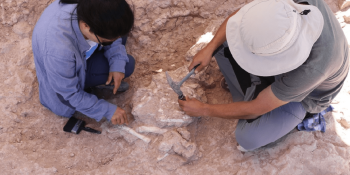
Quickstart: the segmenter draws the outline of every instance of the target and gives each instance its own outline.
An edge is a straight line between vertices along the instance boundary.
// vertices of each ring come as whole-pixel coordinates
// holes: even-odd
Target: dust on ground
[[[350,174],[350,137],[349,122],[350,84],[349,79],[335,101],[336,112],[326,114],[327,132],[298,132],[294,130],[286,136],[275,142],[253,152],[243,153],[237,150],[234,132],[237,120],[226,120],[214,118],[201,117],[186,127],[191,135],[191,141],[197,145],[196,159],[187,160],[180,156],[172,154],[159,161],[161,154],[158,147],[164,136],[153,134],[146,134],[152,141],[148,144],[139,139],[129,142],[122,137],[110,137],[106,131],[99,135],[83,132],[77,135],[61,131],[68,119],[55,115],[40,104],[35,69],[31,47],[31,34],[35,24],[44,9],[50,4],[53,0],[6,0],[0,2],[0,82],[0,96],[2,119],[0,123],[0,162],[1,174],[250,174]],[[98,90],[94,91],[98,96],[123,107],[133,122],[131,100],[135,92],[140,88],[149,86],[153,76],[165,71],[172,71],[189,63],[185,58],[186,54],[202,35],[216,30],[225,17],[249,1],[242,0],[165,0],[159,1],[129,0],[135,11],[136,22],[135,27],[128,40],[127,51],[137,59],[136,72],[127,80],[132,88],[125,93],[114,95],[109,92]],[[222,76],[218,69],[208,69],[204,75],[212,78],[210,82],[203,81],[201,85],[205,90],[207,101],[212,104],[231,102],[230,94],[219,87],[219,81]],[[338,11],[344,1],[326,1],[336,14],[347,35],[350,27],[343,16],[348,16],[348,7]],[[84,119],[93,128],[100,128],[106,121],[97,122],[78,113],[77,117]]]

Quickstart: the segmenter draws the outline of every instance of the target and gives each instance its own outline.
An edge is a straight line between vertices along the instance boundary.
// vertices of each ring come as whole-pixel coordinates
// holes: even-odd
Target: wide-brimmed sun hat
[[[245,70],[253,75],[264,76],[271,76],[281,74],[295,69],[302,65],[307,59],[315,42],[320,36],[323,28],[324,22],[323,16],[317,7],[310,5],[305,5],[297,4],[292,0],[256,0],[241,8],[239,11],[228,20],[226,30],[226,36],[230,52],[238,64]]]

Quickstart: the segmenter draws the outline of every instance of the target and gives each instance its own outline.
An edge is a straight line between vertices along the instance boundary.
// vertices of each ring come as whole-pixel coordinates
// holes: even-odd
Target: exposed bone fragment
[[[167,157],[168,156],[170,155],[168,154],[167,152],[164,156],[160,157],[157,158],[158,161],[160,161]]]
[[[135,119],[138,123],[142,123],[142,125],[160,127],[158,128],[171,127],[183,127],[188,125],[197,119],[196,118],[190,117],[183,112],[179,106],[178,101],[178,95],[174,91],[169,85],[166,79],[165,73],[160,73],[152,76],[152,81],[150,85],[146,87],[137,89],[133,96],[131,104],[132,109],[132,113]],[[190,78],[180,87],[186,97],[196,98],[202,102],[206,102],[206,97],[205,92],[195,79]],[[183,66],[173,71],[169,71],[169,75],[172,77],[174,81],[179,81],[189,73],[187,67]]]
[[[142,127],[138,127],[136,130],[137,132],[142,133],[150,133],[163,134],[168,131],[166,129],[162,129],[157,127],[145,126],[140,126]]]
[[[190,140],[190,132],[183,128],[178,128],[177,130],[181,135],[182,137],[188,141]]]
[[[176,153],[187,159],[188,159],[192,158],[195,154],[197,149],[196,144],[192,142],[189,142],[182,138],[182,137],[178,132],[174,131],[170,131],[165,133],[164,132],[164,137],[162,142],[161,142],[159,146],[159,150],[163,152],[170,153],[168,154]]]
[[[137,133],[137,132],[130,128],[125,126],[119,126],[120,128],[126,131],[142,140],[147,143],[148,143],[152,140],[147,137]]]
[[[165,122],[176,123],[184,123],[186,122],[182,119],[161,119],[161,122]]]
[[[132,129],[128,127],[124,126],[117,126],[117,128],[118,128],[125,131],[138,138],[142,140],[147,143],[148,143],[152,140],[150,139],[149,138],[138,133]],[[112,133],[115,132],[119,132],[116,130],[108,130],[108,132]]]

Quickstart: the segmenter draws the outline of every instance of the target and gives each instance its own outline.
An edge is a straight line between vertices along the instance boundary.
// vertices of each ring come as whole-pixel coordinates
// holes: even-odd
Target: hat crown
[[[257,55],[266,56],[274,55],[282,52],[289,48],[293,44],[297,37],[299,33],[298,26],[298,20],[300,20],[297,12],[292,6],[282,1],[275,0],[277,1],[265,0],[267,1],[262,1],[249,9],[243,16],[241,21],[240,32],[242,40],[246,46],[253,53]]]

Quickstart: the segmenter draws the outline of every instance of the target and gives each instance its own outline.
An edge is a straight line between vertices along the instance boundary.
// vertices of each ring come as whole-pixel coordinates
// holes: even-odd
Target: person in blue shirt
[[[46,8],[37,23],[33,32],[32,39],[32,44],[37,76],[39,84],[39,94],[41,104],[59,116],[67,117],[71,117],[76,110],[99,122],[103,117],[115,124],[127,124],[128,120],[125,111],[121,108],[102,99],[98,99],[95,95],[89,93],[84,90],[88,88],[103,85],[113,89],[114,94],[118,91],[126,91],[129,85],[122,80],[133,73],[135,65],[135,61],[133,57],[127,54],[125,48],[126,36],[131,30],[134,24],[134,15],[128,3],[124,0],[57,0]]]

